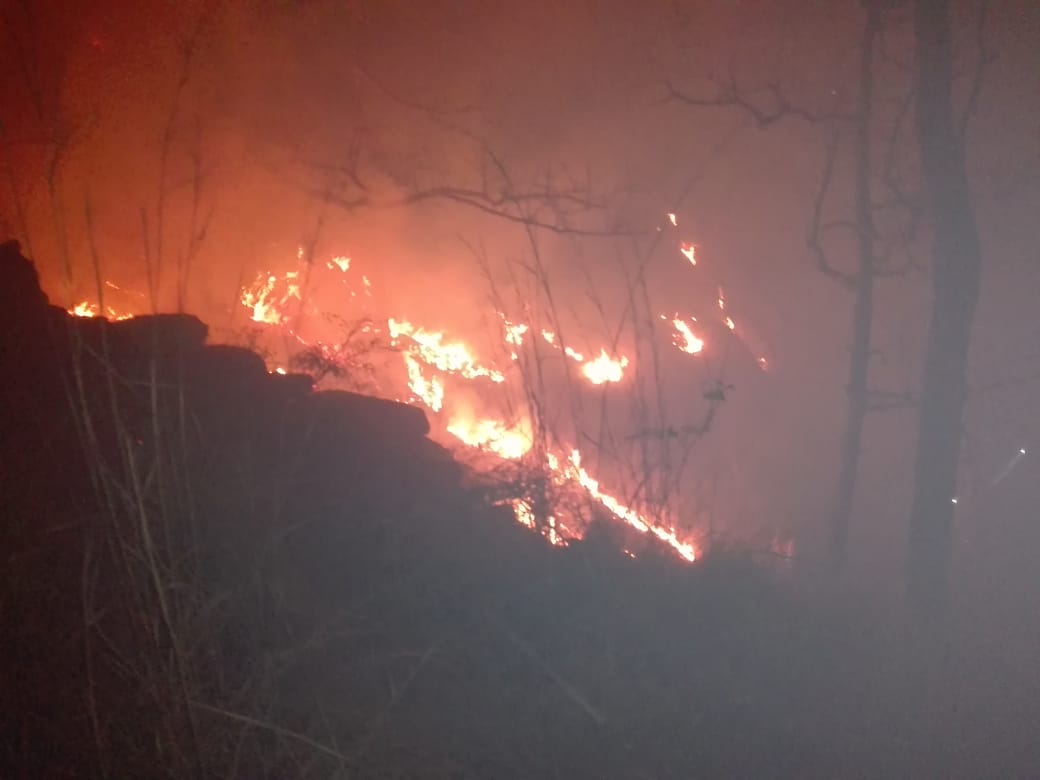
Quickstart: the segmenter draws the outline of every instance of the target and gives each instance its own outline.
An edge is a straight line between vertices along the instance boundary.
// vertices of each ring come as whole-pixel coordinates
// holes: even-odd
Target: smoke
[[[701,473],[721,484],[718,503],[748,522],[800,523],[823,514],[840,432],[849,322],[847,297],[813,269],[804,234],[825,151],[818,129],[790,120],[760,130],[739,111],[691,108],[668,100],[668,82],[708,97],[730,77],[754,83],[781,71],[801,100],[823,107],[847,84],[856,57],[847,44],[859,20],[827,3],[807,12],[805,4],[518,4],[402,3],[252,0],[238,4],[99,1],[73,15],[54,0],[5,16],[8,45],[2,48],[3,226],[24,234],[53,300],[70,302],[94,296],[96,256],[104,278],[126,291],[123,306],[148,311],[149,281],[162,254],[159,308],[185,307],[220,329],[240,325],[239,288],[260,273],[296,269],[299,249],[318,262],[338,254],[352,257],[352,271],[368,277],[384,311],[478,339],[500,326],[496,307],[513,316],[532,306],[580,350],[632,349],[631,283],[644,280],[656,314],[697,316],[707,330],[720,287],[740,338],[712,331],[703,355],[667,369],[671,409],[701,398],[708,380],[732,384]],[[983,191],[979,206],[990,256],[1012,259],[987,271],[993,294],[980,308],[980,372],[998,377],[1024,360],[1038,277],[1021,273],[1022,260],[1036,253],[1030,204],[994,207]],[[621,228],[624,237],[589,239],[535,232],[450,198],[411,199],[415,193],[441,188],[498,195],[571,188],[604,207],[574,218],[584,226]],[[929,293],[926,277],[912,274],[879,292],[874,380],[886,390],[914,389]],[[871,421],[863,516],[898,518],[902,506],[910,410]],[[981,181],[1004,180],[1035,152],[1014,141],[1035,128],[1036,109],[993,112],[984,91],[979,133],[999,139],[974,154]],[[1032,107],[1014,70],[1032,51],[1022,28],[1000,18],[1000,40],[1011,64],[992,79],[992,101]],[[696,243],[700,263],[693,269],[677,252],[680,241]],[[1004,403],[977,404],[980,430]],[[1033,396],[1022,389],[1012,398],[1028,415]],[[990,445],[998,460],[1008,451],[1005,435]],[[179,300],[177,278],[187,272],[186,301]]]

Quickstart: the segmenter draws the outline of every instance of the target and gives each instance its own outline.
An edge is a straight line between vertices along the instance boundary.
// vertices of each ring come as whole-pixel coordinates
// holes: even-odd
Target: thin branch
[[[895,391],[872,389],[867,390],[867,407],[869,411],[874,412],[916,408],[918,404],[917,398],[910,391]]]
[[[855,275],[835,268],[830,262],[820,240],[822,233],[826,227],[837,223],[821,224],[823,210],[834,176],[834,169],[841,132],[836,129],[832,133],[827,149],[824,168],[820,183],[813,205],[812,215],[807,237],[807,245],[815,258],[818,270],[846,289],[852,291],[856,290],[857,280]],[[856,230],[860,229],[853,223],[848,222]]]
[[[979,12],[976,22],[975,30],[976,46],[976,61],[970,91],[961,115],[959,125],[960,136],[963,142],[966,136],[968,123],[975,112],[984,81],[985,72],[997,59],[997,54],[988,48],[985,34],[991,0],[979,0]]]
[[[423,653],[415,667],[409,674],[403,685],[399,688],[393,691],[390,699],[380,712],[376,715],[364,736],[359,740],[360,752],[364,752],[382,728],[392,711],[401,701],[419,675],[444,642],[443,638],[437,640]]]
[[[510,628],[497,618],[488,614],[489,621],[496,625],[502,633],[519,650],[526,656],[544,673],[584,712],[598,725],[605,725],[606,717],[597,709],[571,684],[539,657],[535,650],[526,642],[512,632]]]
[[[193,700],[189,703],[194,707],[201,710],[222,716],[231,720],[248,725],[297,741],[350,766],[357,766],[355,762],[340,752],[305,735],[275,724],[238,713],[233,712],[197,701]]]
[[[817,112],[790,102],[778,82],[771,82],[760,88],[752,90],[742,90],[737,85],[732,73],[726,83],[715,82],[718,93],[713,97],[697,97],[677,89],[670,80],[665,82],[669,98],[693,107],[716,108],[722,107],[737,108],[749,114],[761,129],[788,117],[796,118],[812,124],[835,120],[844,121],[854,121],[856,115],[841,111]]]

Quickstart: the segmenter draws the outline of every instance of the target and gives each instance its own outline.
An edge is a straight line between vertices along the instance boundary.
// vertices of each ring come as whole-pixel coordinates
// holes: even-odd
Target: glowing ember
[[[339,268],[341,272],[345,273],[349,270],[351,262],[351,258],[346,256],[335,256],[327,264],[327,266],[330,270],[335,267]]]
[[[512,508],[517,522],[532,530],[537,528],[536,516],[534,510],[528,502],[522,499],[516,499],[506,502]],[[546,520],[545,538],[554,546],[566,546],[568,541],[557,529],[562,529],[555,516],[550,515]]]
[[[505,339],[506,343],[515,346],[520,346],[523,344],[524,336],[529,330],[528,325],[523,323],[512,323],[505,319]]]
[[[676,332],[672,333],[673,341],[673,345],[683,352],[690,354],[699,354],[703,349],[705,342],[693,332],[690,326],[682,319],[677,316],[671,320]]]
[[[613,358],[601,349],[600,355],[582,366],[582,373],[592,383],[597,385],[605,383],[616,383],[622,381],[624,369],[629,365],[627,357]]]
[[[513,509],[516,520],[521,524],[531,529],[536,528],[536,519],[535,514],[530,504],[521,499],[516,499],[509,502]]]
[[[680,246],[680,252],[686,257],[690,264],[695,266],[697,265],[696,250],[694,245],[690,243],[684,242]]]

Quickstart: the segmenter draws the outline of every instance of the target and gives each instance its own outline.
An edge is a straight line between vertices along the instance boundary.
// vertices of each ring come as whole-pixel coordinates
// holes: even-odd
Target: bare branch
[[[666,83],[669,98],[691,106],[717,108],[721,107],[738,108],[751,116],[759,128],[764,128],[786,117],[794,117],[813,124],[834,120],[853,121],[856,115],[836,110],[820,113],[790,102],[778,82],[771,82],[758,89],[744,90],[738,87],[732,73],[726,83],[715,82],[718,93],[713,97],[695,97],[677,89],[669,79]]]
[[[807,236],[807,244],[816,259],[817,268],[827,276],[848,290],[855,290],[857,283],[855,275],[836,269],[830,262],[820,240],[822,233],[827,226],[821,224],[823,209],[833,179],[835,163],[840,136],[840,130],[835,130],[831,135],[827,150],[824,169],[818,191],[814,200],[811,221]],[[854,223],[847,223],[857,230]],[[837,223],[826,223],[831,226]]]
[[[515,190],[509,182],[504,164],[496,157],[489,155],[491,166],[505,181],[497,192],[492,191],[486,176],[480,189],[448,185],[417,188],[401,197],[380,199],[372,193],[355,167],[331,166],[311,162],[311,168],[337,171],[341,174],[346,186],[342,191],[316,190],[313,186],[303,185],[302,189],[314,196],[323,198],[345,210],[401,208],[426,202],[445,201],[456,203],[513,223],[561,234],[589,237],[606,237],[629,236],[645,233],[613,225],[601,228],[583,227],[574,223],[574,219],[606,209],[606,205],[590,197],[586,191],[575,188],[555,188],[549,183],[530,190]]]
[[[896,391],[869,389],[867,393],[867,407],[869,411],[874,412],[916,408],[918,404],[916,397],[910,391]]]
[[[997,53],[988,47],[985,34],[991,0],[979,0],[979,11],[975,28],[976,50],[976,61],[970,91],[960,117],[959,128],[962,141],[966,136],[968,123],[974,114],[982,87],[986,69],[997,61]]]
[[[265,721],[193,700],[190,704],[196,708],[214,714],[282,736],[295,740],[348,765],[356,764],[340,752],[318,742],[305,735]]]
[[[501,620],[487,613],[486,618],[498,628],[503,635],[544,673],[587,715],[598,725],[603,726],[606,722],[606,717],[596,708],[591,704],[585,696],[546,663],[530,645],[518,636]]]

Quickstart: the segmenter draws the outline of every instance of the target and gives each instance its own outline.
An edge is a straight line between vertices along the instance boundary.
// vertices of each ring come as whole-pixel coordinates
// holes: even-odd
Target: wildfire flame
[[[530,434],[515,427],[510,428],[500,421],[493,419],[470,420],[457,418],[447,426],[447,431],[466,445],[490,452],[509,460],[519,460],[531,450],[532,442]]]
[[[696,249],[694,245],[690,243],[684,242],[680,246],[680,253],[688,260],[691,265],[696,266],[697,264]]]
[[[480,360],[477,352],[465,341],[401,317],[375,321],[368,333],[385,332],[401,356],[411,403],[422,404],[434,415],[431,421],[434,436],[543,474],[568,502],[577,495],[583,506],[595,506],[626,526],[661,542],[683,560],[696,561],[700,551],[691,535],[678,533],[674,522],[654,520],[661,514],[674,518],[678,512],[672,506],[645,513],[605,489],[584,465],[581,451],[556,442],[535,447],[531,419],[514,415],[476,415],[458,396],[462,383],[477,382],[489,387],[506,385],[520,373],[520,358],[530,332],[566,358],[566,369],[594,386],[622,383],[630,358],[601,346],[591,357],[573,348],[555,331],[532,322],[513,322],[500,311],[502,343],[511,361],[504,364],[511,374]],[[304,308],[303,278],[309,278],[308,291],[322,286],[308,274],[332,272],[338,284],[348,284],[342,274],[358,275],[349,256],[340,254],[314,266],[302,247],[297,251],[298,269],[281,273],[264,271],[240,290],[240,303],[249,310],[251,321],[287,330],[294,345],[329,350],[324,341],[294,332]],[[547,508],[523,498],[506,499],[519,523],[539,531],[555,546],[583,537],[585,520],[570,503]],[[661,320],[670,324],[672,346],[687,355],[700,355],[707,346],[702,325],[695,316],[660,315]],[[712,322],[721,322],[743,342],[748,336],[743,329],[738,337],[723,289],[719,287]],[[101,317],[101,307],[84,300],[67,310],[79,317]],[[678,253],[692,266],[699,265],[696,244],[681,240]],[[363,288],[350,289],[349,297],[372,296],[369,276],[359,274]],[[105,305],[105,316],[120,320],[131,316]],[[756,358],[757,366],[766,371],[768,364],[764,356]],[[675,213],[666,214],[672,227],[678,227]],[[271,372],[284,374],[287,370],[279,364]],[[310,311],[319,311],[313,301],[306,302]],[[788,555],[790,547],[775,548]]]
[[[420,362],[412,354],[405,354],[404,359],[408,375],[408,385],[415,396],[434,412],[438,412],[442,410],[445,392],[443,383],[436,377],[428,379],[424,376]]]
[[[397,340],[406,339],[411,342],[406,348],[408,354],[414,358],[445,372],[453,373],[467,379],[486,377],[496,383],[504,383],[504,376],[500,371],[480,366],[467,345],[460,341],[444,343],[444,333],[427,331],[421,327],[417,327],[406,321],[400,321],[390,318],[387,323],[391,338]]]
[[[683,559],[692,562],[698,558],[698,551],[692,541],[684,541],[679,538],[674,528],[667,528],[657,525],[615,497],[601,490],[598,480],[592,477],[582,465],[580,452],[576,449],[571,451],[566,465],[561,465],[556,457],[550,453],[548,460],[550,468],[555,472],[580,484],[592,499],[618,519],[641,533],[649,533],[670,547]]]
[[[346,256],[335,256],[328,261],[327,266],[330,270],[335,267],[340,269],[341,272],[345,273],[350,270],[351,258]]]
[[[698,354],[702,352],[705,344],[704,340],[696,335],[691,328],[682,318],[675,316],[671,321],[675,331],[672,336],[673,343],[679,350],[688,354]],[[690,318],[695,322],[695,318]]]
[[[107,319],[120,321],[132,318],[133,313],[119,312],[111,306],[106,306],[104,315],[102,315],[100,305],[84,300],[65,310],[70,314],[77,317],[88,318],[93,318],[103,316]]]
[[[390,317],[384,321],[392,345],[399,351],[406,373],[411,402],[421,404],[435,415],[431,421],[434,436],[444,435],[461,445],[545,474],[562,496],[579,496],[636,532],[658,540],[683,560],[696,561],[700,551],[692,536],[677,531],[674,522],[659,522],[606,490],[588,470],[578,449],[554,445],[535,448],[531,422],[526,417],[510,424],[508,415],[474,415],[456,394],[463,382],[487,382],[489,387],[508,385],[506,372],[480,361],[476,351],[464,341],[404,318]],[[500,311],[502,343],[513,366],[517,365],[531,329],[542,341],[577,365],[577,374],[593,385],[622,383],[630,359],[601,347],[592,359],[565,343],[557,332],[525,322],[515,322]],[[284,328],[293,320],[289,307],[301,306],[300,270],[279,274],[264,272],[241,291],[241,304],[250,310],[253,321]],[[564,504],[537,512],[528,498],[506,499],[519,523],[540,531],[552,544],[563,545],[583,535],[584,521]],[[660,315],[660,319],[671,324],[672,346],[685,354],[698,355],[707,347],[696,316]],[[720,319],[731,332],[736,330],[721,286],[716,300]],[[351,257],[333,256],[323,267],[346,274],[352,270]],[[683,241],[678,251],[692,267],[699,264],[695,244]],[[365,295],[371,295],[371,281],[361,274]],[[667,214],[671,226],[678,226],[675,213]],[[767,364],[763,356],[756,361],[764,371]],[[674,517],[673,508],[657,510]],[[291,331],[297,342],[307,343]]]
[[[583,375],[592,383],[596,385],[607,383],[616,383],[622,381],[624,370],[629,364],[627,357],[614,358],[608,355],[605,349],[600,352],[599,356],[584,364],[581,370]]]
[[[282,323],[286,318],[285,308],[292,298],[301,301],[301,293],[298,271],[290,271],[280,277],[274,274],[260,273],[251,286],[243,289],[241,295],[241,303],[251,311],[251,319],[256,322],[277,325]]]

